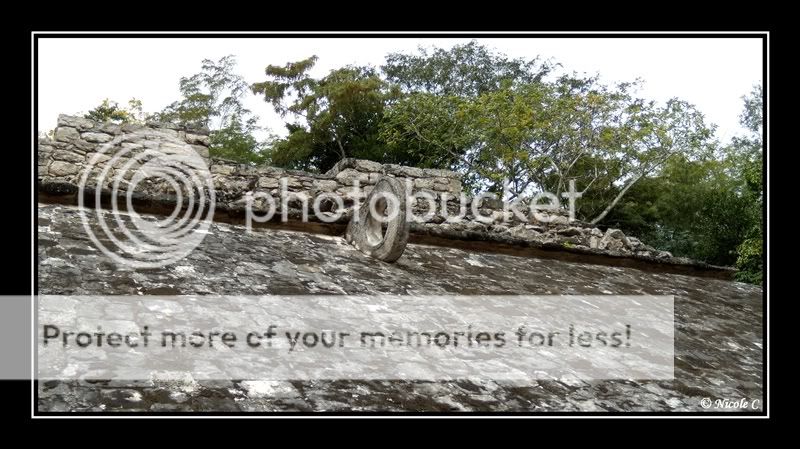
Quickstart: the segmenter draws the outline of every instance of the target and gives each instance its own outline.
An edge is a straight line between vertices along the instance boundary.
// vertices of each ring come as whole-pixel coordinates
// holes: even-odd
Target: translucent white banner
[[[292,296],[40,296],[37,300],[37,378],[42,379],[102,379],[153,380],[169,378],[295,380],[330,379],[383,379],[424,380],[481,379],[521,381],[540,379],[673,379],[674,360],[674,326],[672,296],[380,296]]]

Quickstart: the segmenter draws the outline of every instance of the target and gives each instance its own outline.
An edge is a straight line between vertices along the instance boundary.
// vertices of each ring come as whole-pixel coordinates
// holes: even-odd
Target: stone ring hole
[[[387,214],[387,209],[388,205],[385,196],[378,196],[376,201],[375,201],[373,210],[367,215],[367,219],[365,235],[369,244],[374,246],[379,244],[384,238],[385,233],[384,226],[384,221]]]
[[[403,185],[394,177],[382,177],[375,185],[373,189],[367,197],[365,203],[359,207],[348,225],[346,236],[347,241],[366,254],[383,261],[393,262],[400,258],[407,244],[409,231],[405,207],[405,191]]]

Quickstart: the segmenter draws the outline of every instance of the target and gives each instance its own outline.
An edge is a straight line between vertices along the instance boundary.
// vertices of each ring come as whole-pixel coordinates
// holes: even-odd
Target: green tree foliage
[[[520,84],[539,83],[551,70],[555,65],[547,61],[518,59],[510,59],[504,55],[495,53],[474,41],[467,44],[454,46],[450,49],[435,48],[431,50],[420,47],[417,54],[392,53],[386,57],[386,63],[382,68],[388,81],[397,85],[405,92],[426,93],[441,96],[475,97],[511,84]]]
[[[404,152],[406,160],[415,161],[417,166],[431,168],[452,168],[465,173],[476,174],[471,161],[478,140],[472,127],[468,101],[455,95],[438,95],[425,92],[414,92],[406,95],[389,106],[385,112],[384,119],[380,127],[381,139],[393,154],[400,154]]]
[[[571,179],[590,201],[582,201],[581,214],[587,219],[601,220],[639,179],[656,175],[664,163],[678,153],[696,157],[711,150],[709,144],[713,130],[705,125],[702,115],[691,105],[675,99],[662,106],[635,97],[631,92],[637,85],[629,83],[607,86],[600,83],[597,77],[560,76],[554,81],[516,84],[504,81],[499,88],[471,97],[432,94],[426,92],[409,94],[387,108],[383,125],[383,136],[388,145],[407,148],[430,166],[445,166],[464,172],[472,190],[502,191],[504,180],[510,180],[511,199],[544,190],[558,194],[565,191]]]
[[[275,143],[271,153],[272,162],[282,166],[313,170],[326,171],[342,158],[351,157],[389,162],[403,162],[389,152],[379,137],[379,125],[383,118],[385,106],[393,94],[373,68],[350,66],[331,71],[328,75],[320,79],[312,79],[308,73],[313,67],[318,58],[313,57],[283,66],[268,66],[266,70],[268,81],[252,84],[252,91],[263,96],[282,117],[290,116],[294,121],[287,123],[288,137]]]
[[[741,194],[742,182],[726,174],[729,161],[715,159],[710,157],[700,160],[689,160],[684,157],[675,157],[666,163],[659,176],[645,180],[633,188],[621,203],[619,208],[610,213],[605,223],[610,226],[617,227],[637,236],[649,244],[672,253],[677,256],[689,257],[718,265],[733,265],[736,260],[736,246],[745,239],[751,222],[749,216],[752,200]]]
[[[390,54],[381,72],[369,67],[346,67],[332,71],[322,79],[312,79],[308,73],[317,61],[315,56],[304,60],[266,68],[267,81],[252,85],[253,92],[264,96],[282,116],[290,116],[294,119],[286,125],[290,136],[277,142],[272,152],[272,162],[284,166],[325,171],[345,156],[426,167],[449,167],[466,165],[462,159],[468,135],[461,132],[473,132],[463,126],[460,106],[464,99],[497,89],[502,85],[537,82],[550,71],[550,64],[510,58],[490,52],[487,48],[472,42],[449,50],[437,49],[431,52],[420,48],[420,55]],[[414,129],[436,128],[429,141]],[[392,122],[385,123],[387,110],[392,112]],[[414,122],[402,121],[414,117]]]
[[[249,86],[242,76],[237,74],[235,56],[229,55],[215,61],[206,59],[202,63],[202,71],[189,77],[181,77],[179,84],[181,99],[171,104],[151,118],[157,121],[173,123],[182,126],[208,128],[210,133],[210,154],[214,156],[249,163],[263,163],[267,160],[266,144],[257,140],[254,134],[261,129],[257,125],[258,117],[252,114],[243,104],[243,100],[249,92]]]
[[[431,50],[420,48],[417,54],[396,53],[388,55],[382,69],[387,81],[403,93],[388,104],[381,130],[382,139],[393,154],[403,154],[405,159],[418,166],[454,169],[464,174],[465,184],[475,190],[486,188],[497,190],[496,170],[488,170],[484,167],[486,160],[485,143],[481,134],[486,127],[478,128],[482,113],[478,109],[478,97],[489,103],[489,95],[500,90],[510,91],[519,86],[538,86],[555,65],[546,61],[514,59],[495,53],[474,41],[464,45],[457,45],[449,49],[436,48]],[[503,98],[493,98],[499,102]]]
[[[118,124],[127,123],[142,123],[144,120],[144,115],[142,111],[142,102],[135,98],[133,98],[128,101],[127,107],[120,107],[117,102],[105,98],[102,103],[84,115],[85,118],[100,122],[110,122]]]
[[[740,169],[732,171],[743,180],[745,186],[743,196],[749,199],[749,206],[748,214],[750,226],[746,238],[737,248],[737,256],[736,265],[739,270],[738,279],[746,282],[761,283],[763,275],[763,143],[762,135],[763,123],[763,92],[762,85],[757,85],[748,96],[743,97],[744,103],[744,110],[740,118],[741,124],[747,128],[749,132],[748,136],[735,138],[730,146],[729,157],[735,161],[734,166]]]
[[[737,254],[736,267],[739,271],[737,272],[736,279],[740,281],[755,284],[763,284],[763,241],[761,236],[752,238],[748,238],[737,247]]]
[[[667,161],[658,175],[637,184],[603,222],[606,225],[620,228],[658,248],[672,252],[675,256],[683,256],[719,265],[734,265],[738,268],[737,279],[747,282],[760,283],[762,275],[762,154],[760,114],[761,108],[758,102],[761,95],[760,88],[756,88],[745,100],[745,110],[740,121],[751,131],[748,136],[734,138],[730,144],[694,159],[681,155]]]

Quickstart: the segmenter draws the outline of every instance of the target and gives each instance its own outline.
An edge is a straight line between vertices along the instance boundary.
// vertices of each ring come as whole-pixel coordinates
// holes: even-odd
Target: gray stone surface
[[[193,294],[380,294],[650,294],[675,296],[675,380],[669,381],[542,381],[524,385],[497,382],[305,381],[276,382],[253,379],[220,382],[198,381],[188,377],[143,382],[109,381],[51,381],[38,383],[38,411],[519,411],[705,411],[699,404],[702,398],[762,400],[762,289],[747,284],[675,274],[645,272],[636,269],[466,251],[459,249],[410,244],[401,258],[393,264],[379,262],[353,248],[340,237],[264,229],[248,234],[239,226],[215,222],[201,245],[182,262],[164,268],[139,270],[116,266],[92,246],[86,235],[76,207],[40,204],[38,211],[38,293],[67,295],[90,294],[178,295]]]

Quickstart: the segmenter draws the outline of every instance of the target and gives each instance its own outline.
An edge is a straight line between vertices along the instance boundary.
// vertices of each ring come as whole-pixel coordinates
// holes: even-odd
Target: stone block
[[[80,138],[80,134],[78,132],[75,128],[67,127],[58,127],[55,131],[54,137],[56,141],[63,142],[71,142]]]
[[[113,136],[104,133],[92,132],[86,132],[81,134],[81,138],[87,142],[98,143],[105,143],[111,141],[113,138]]]
[[[71,175],[73,175],[79,172],[80,168],[78,165],[69,162],[61,161],[54,161],[49,165],[48,171],[51,176],[60,177]]]

